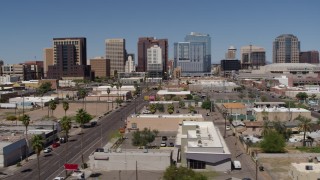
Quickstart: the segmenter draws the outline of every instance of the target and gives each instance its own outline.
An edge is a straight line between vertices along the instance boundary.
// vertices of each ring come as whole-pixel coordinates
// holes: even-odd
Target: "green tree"
[[[43,149],[44,145],[43,138],[41,135],[34,135],[31,141],[32,147],[33,149],[37,155],[37,161],[38,175],[38,179],[40,180],[41,178],[40,167],[40,163],[39,158],[40,154]]]
[[[43,83],[37,88],[36,93],[41,96],[42,96],[46,93],[52,90],[52,88],[51,90],[52,84],[49,82],[45,82]]]
[[[266,136],[265,135],[262,141],[261,140],[260,146],[264,152],[269,153],[279,153],[284,152],[285,142],[285,140],[283,136],[276,131],[275,130],[271,130]]]
[[[275,120],[276,119],[273,123],[273,127],[275,131],[276,131],[280,134],[284,136],[283,137],[286,139],[284,140],[288,140],[290,137],[292,133],[291,129],[290,129],[286,127],[284,122],[281,122],[276,116]]]
[[[49,107],[51,111],[51,115],[53,118],[53,113],[57,106],[55,101],[54,100],[50,100],[49,105]]]
[[[260,98],[262,102],[266,102],[267,101],[267,97],[265,96],[261,96],[261,98]]]
[[[187,94],[186,97],[187,100],[192,100],[193,98],[194,97],[190,94]]]
[[[79,109],[77,112],[76,117],[76,122],[80,124],[81,130],[81,157],[83,166],[86,167],[86,165],[84,164],[83,149],[83,145],[82,147],[83,141],[83,130],[84,124],[89,122],[92,118],[92,116],[83,109]]]
[[[191,105],[189,105],[188,108],[189,109],[189,113],[193,113],[195,111],[195,107]]]
[[[207,180],[208,178],[199,172],[196,172],[189,168],[180,166],[180,167],[173,166],[169,166],[164,173],[163,179],[166,180]]]
[[[207,100],[203,102],[201,106],[203,109],[207,109],[207,110],[211,108],[211,101],[207,99]]]
[[[296,96],[297,99],[301,100],[305,100],[307,97],[308,99],[308,97],[307,93],[303,92],[299,92]]]
[[[155,104],[150,104],[149,107],[150,112],[153,114],[156,112],[157,108]]]
[[[65,116],[61,119],[60,123],[63,131],[65,132],[66,144],[65,148],[66,148],[65,150],[66,162],[67,164],[67,160],[68,146],[68,142],[69,132],[71,128],[72,122],[71,123],[71,118],[67,116]]]
[[[195,102],[196,107],[197,106],[199,101],[202,99],[198,96],[194,96],[193,99]]]
[[[109,110],[109,95],[111,91],[110,92],[110,88],[107,88],[108,100],[107,99],[108,108],[108,112]],[[113,108],[113,100],[112,102],[112,110]]]
[[[174,101],[180,101],[182,99],[178,96],[175,96],[171,99]]]
[[[267,136],[272,130],[271,126],[271,122],[268,120],[264,120],[261,134],[263,137]]]
[[[315,100],[317,96],[316,94],[311,94],[310,98],[311,100]]]
[[[65,112],[65,117],[66,115],[66,113],[69,108],[69,103],[67,101],[63,101],[63,108]]]
[[[162,104],[157,103],[156,105],[156,109],[160,112],[164,112],[164,105]]]
[[[180,108],[184,108],[185,106],[185,102],[181,100],[179,102],[179,106]]]
[[[28,132],[28,127],[30,123],[30,116],[25,114],[24,115],[20,117],[20,121],[22,121],[22,123],[25,127],[26,133],[26,151],[27,155],[26,160],[28,160],[29,152],[29,147]]]
[[[141,131],[136,131],[133,133],[132,144],[135,146],[142,146],[146,147],[148,144],[150,147],[150,143],[152,143],[155,139],[159,132],[158,130],[154,130],[150,131],[152,130],[145,128]]]
[[[86,97],[88,92],[87,91],[87,90],[83,88],[79,88],[77,93],[80,100],[81,99],[82,99],[83,107],[84,109],[85,107],[85,97]]]
[[[174,105],[173,104],[169,104],[167,108],[167,112],[170,114],[172,114],[174,111]]]
[[[122,106],[120,105],[124,102],[123,101],[121,98],[117,98],[116,100],[117,106]]]
[[[310,131],[311,127],[311,119],[300,115],[296,118],[294,119],[299,121],[299,126],[298,124],[299,130],[299,131],[303,131],[304,133],[303,142],[303,146],[306,146],[305,140],[306,138],[306,132],[309,131]]]

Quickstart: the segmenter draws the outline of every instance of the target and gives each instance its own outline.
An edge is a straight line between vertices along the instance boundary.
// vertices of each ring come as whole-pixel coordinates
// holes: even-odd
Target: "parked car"
[[[52,148],[56,148],[60,146],[60,145],[61,144],[56,142],[52,144]]]
[[[226,130],[231,130],[231,128],[228,124],[226,127]]]
[[[176,110],[176,113],[180,113],[179,110]]]
[[[84,179],[85,177],[85,175],[83,171],[75,170],[77,171],[72,171],[74,172],[70,175],[73,177],[76,177],[78,179]]]
[[[162,147],[166,147],[167,145],[165,141],[162,141],[160,146]]]
[[[232,165],[233,169],[241,169],[241,165],[240,161],[239,161],[236,160],[232,162]]]
[[[44,153],[50,153],[52,150],[53,149],[49,147],[44,149]]]
[[[167,141],[168,137],[167,139],[167,136],[162,136],[162,141]]]
[[[56,177],[52,180],[65,180],[65,178],[63,177]]]
[[[169,145],[169,147],[174,147],[174,143],[172,142],[170,142]]]
[[[102,148],[98,148],[94,151],[97,152],[104,152],[104,149]]]
[[[208,114],[207,112],[206,116],[210,116],[209,112]]]

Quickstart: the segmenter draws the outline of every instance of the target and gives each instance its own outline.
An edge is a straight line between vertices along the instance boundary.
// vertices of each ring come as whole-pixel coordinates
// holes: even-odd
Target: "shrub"
[[[6,117],[6,120],[8,120],[12,121],[17,120],[17,117],[13,115],[10,115]]]

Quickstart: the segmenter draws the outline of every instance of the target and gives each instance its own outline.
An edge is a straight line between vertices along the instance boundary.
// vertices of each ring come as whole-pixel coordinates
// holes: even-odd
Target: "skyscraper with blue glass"
[[[192,32],[192,33],[186,36],[185,38],[185,42],[180,42],[174,43],[174,59],[175,67],[181,67],[182,74],[203,73],[210,72],[211,64],[211,38],[208,34],[204,34],[196,33]]]

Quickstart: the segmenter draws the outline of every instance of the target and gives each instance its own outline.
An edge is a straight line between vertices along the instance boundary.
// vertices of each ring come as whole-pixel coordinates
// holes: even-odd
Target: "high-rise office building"
[[[258,69],[261,67],[259,66],[264,66],[266,63],[266,53],[264,48],[256,46],[250,45],[249,46],[245,46],[241,47],[240,53],[241,55],[241,68],[244,69]]]
[[[130,73],[130,72],[134,72],[136,71],[135,66],[134,54],[129,54],[128,53],[127,58],[125,65],[125,72]]]
[[[236,53],[237,49],[233,46],[230,46],[228,49],[227,53],[225,55],[225,59],[229,60],[233,60],[236,59]]]
[[[291,34],[285,34],[278,36],[273,43],[273,63],[299,63],[300,43],[297,37]]]
[[[95,75],[95,77],[110,77],[110,60],[102,57],[95,57],[97,58],[90,59],[91,70],[94,71]]]
[[[106,43],[106,59],[110,59],[110,76],[114,77],[117,73],[121,72],[125,72],[126,51],[125,46],[125,39],[108,39],[104,42]]]
[[[153,37],[140,37],[138,41],[138,64],[137,71],[140,72],[146,72],[148,67],[147,52],[147,50],[155,45],[159,46],[161,48],[162,58],[162,62],[163,70],[162,74],[164,75],[167,73],[168,59],[168,40],[166,39],[157,39]]]
[[[162,77],[163,69],[162,53],[162,49],[157,45],[155,45],[147,49],[147,71],[149,75],[149,77]]]
[[[185,38],[185,42],[180,42],[174,43],[174,57],[175,67],[181,67],[181,68],[182,73],[199,73],[210,72],[211,62],[211,38],[208,34],[204,34],[196,33],[192,32],[191,34],[186,36]]]
[[[54,63],[53,48],[45,48],[44,51],[44,77],[47,77],[48,66],[53,65]]]
[[[300,52],[300,56],[299,61],[301,63],[319,64],[319,52],[314,50],[312,51]]]
[[[91,79],[91,67],[86,63],[87,59],[86,38],[82,37],[77,38],[53,38],[53,55],[54,53],[53,61],[53,65],[48,66],[47,78],[54,79]]]

